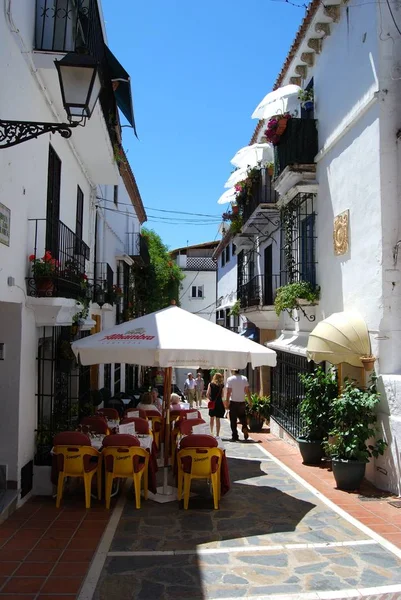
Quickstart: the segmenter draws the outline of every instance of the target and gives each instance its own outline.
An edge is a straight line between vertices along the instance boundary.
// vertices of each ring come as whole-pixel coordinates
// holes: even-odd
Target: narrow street
[[[119,501],[100,545],[78,600],[120,600],[157,598],[164,600],[179,598],[236,598],[306,600],[355,597],[401,599],[401,551],[393,553],[359,527],[342,516],[293,476],[256,442],[244,443],[225,442],[231,478],[231,490],[221,501],[220,511],[214,511],[206,483],[200,482],[192,488],[196,493],[191,497],[189,510],[185,511],[174,502],[166,504],[143,502],[141,510],[136,510],[131,499]],[[230,437],[228,421],[223,421],[223,440]]]

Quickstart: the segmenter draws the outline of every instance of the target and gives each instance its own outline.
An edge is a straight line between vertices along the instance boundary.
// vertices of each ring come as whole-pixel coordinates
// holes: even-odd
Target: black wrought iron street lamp
[[[58,72],[63,104],[68,116],[69,123],[58,123],[0,120],[0,148],[8,148],[37,137],[46,133],[58,133],[65,138],[71,137],[72,129],[80,125],[85,125],[86,119],[91,116],[101,89],[98,63],[90,56],[85,54],[69,53],[59,61],[54,61]]]

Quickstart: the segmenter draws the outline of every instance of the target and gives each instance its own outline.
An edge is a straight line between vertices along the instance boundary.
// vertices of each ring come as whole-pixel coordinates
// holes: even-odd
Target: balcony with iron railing
[[[44,219],[29,219],[29,238],[31,245],[31,259],[27,279],[27,292],[30,297],[57,297],[75,299],[79,299],[88,286],[85,270],[86,262],[90,257],[90,251],[89,246],[61,221],[55,221]]]
[[[279,177],[287,167],[295,165],[314,165],[315,157],[318,152],[318,140],[317,121],[313,119],[292,118],[288,119],[286,128],[280,139],[279,143],[274,147],[275,178]]]
[[[277,196],[272,184],[272,177],[270,176],[267,168],[261,168],[259,172],[259,177],[253,184],[251,194],[247,196],[247,199],[243,206],[242,215],[244,225],[259,206],[263,205],[275,205],[277,200]]]
[[[116,294],[114,288],[114,272],[108,263],[95,263],[94,268],[93,294],[92,301],[102,306],[105,304],[114,304],[116,300]]]
[[[150,263],[150,258],[148,246],[147,242],[146,237],[137,232],[132,233],[127,233],[127,253],[131,258],[134,262],[140,266],[148,266]]]
[[[241,310],[256,307],[271,306],[273,305],[277,289],[280,287],[280,275],[273,275],[257,275],[239,288],[238,293],[238,298],[240,302]]]

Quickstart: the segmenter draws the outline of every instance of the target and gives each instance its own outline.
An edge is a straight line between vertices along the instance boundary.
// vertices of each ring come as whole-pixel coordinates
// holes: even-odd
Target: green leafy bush
[[[378,430],[377,424],[376,407],[379,402],[380,396],[374,384],[366,390],[361,390],[348,380],[346,380],[341,395],[333,403],[332,408],[333,426],[329,434],[333,436],[333,442],[325,444],[326,451],[332,458],[368,462],[371,457],[377,457],[383,454],[387,446],[386,442],[382,439],[375,440],[373,444],[367,444],[368,440],[376,437]]]
[[[326,440],[332,425],[331,409],[333,402],[338,394],[337,381],[335,371],[331,370],[326,373],[321,367],[317,367],[312,373],[304,374],[300,374],[299,378],[304,386],[305,394],[299,406],[303,424],[301,436],[310,441]]]
[[[301,281],[288,284],[279,288],[278,289],[274,303],[275,311],[278,316],[285,310],[288,311],[299,307],[298,299],[303,299],[311,303],[315,302],[319,299],[320,289],[319,287],[313,287],[310,283]]]
[[[246,412],[248,416],[254,416],[256,415],[267,420],[271,419],[270,418],[270,396],[260,396],[254,392],[251,396],[251,403],[246,405]]]

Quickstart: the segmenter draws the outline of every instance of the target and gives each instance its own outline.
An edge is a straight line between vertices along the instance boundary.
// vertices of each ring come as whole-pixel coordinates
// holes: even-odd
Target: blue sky
[[[257,104],[272,88],[306,10],[284,2],[270,0],[146,0],[102,0],[109,46],[131,76],[138,141],[130,129],[124,129],[124,145],[136,178],[149,220],[146,226],[155,230],[170,249],[217,239],[218,224],[212,218],[193,215],[199,213],[218,218],[228,205],[216,204],[233,167],[229,161],[239,148],[248,144],[257,122],[249,118]],[[174,215],[152,209],[178,211]]]

